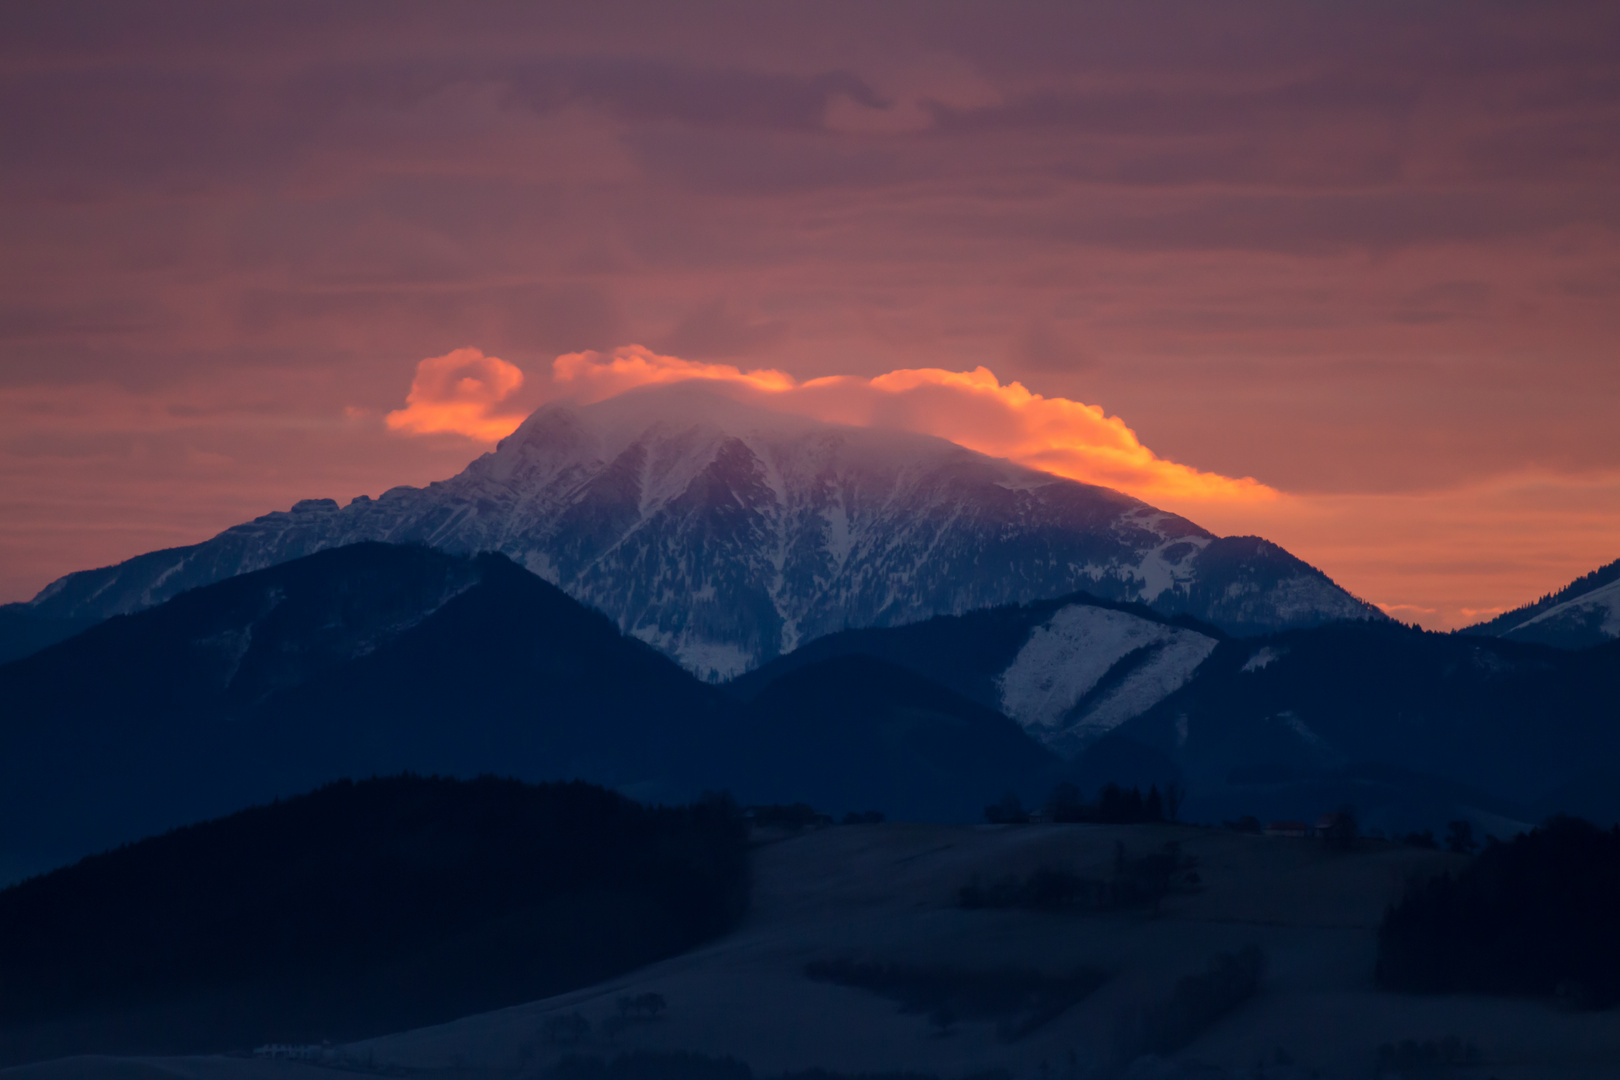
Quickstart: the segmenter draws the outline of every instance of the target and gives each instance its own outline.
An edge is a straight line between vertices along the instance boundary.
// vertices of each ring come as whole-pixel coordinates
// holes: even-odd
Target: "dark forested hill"
[[[41,614],[25,603],[0,604],[0,665],[27,656],[93,626],[98,620],[94,618],[57,618]]]
[[[1027,799],[1043,796],[1061,771],[1062,759],[1033,740],[1009,718],[899,666],[867,655],[836,656],[792,671],[771,682],[752,701],[750,714],[755,718],[745,737],[746,757],[759,771],[753,783],[821,807],[916,807],[932,821],[976,820],[988,802],[1010,790]],[[982,784],[964,782],[975,777],[997,777],[1003,787],[990,795]]]
[[[1184,770],[1190,785],[1189,812],[1217,818],[1242,812],[1293,818],[1332,809],[1337,801],[1355,801],[1377,824],[1381,803],[1405,807],[1408,814],[1461,816],[1459,804],[1526,823],[1560,809],[1610,821],[1620,814],[1611,779],[1620,765],[1620,642],[1577,653],[1489,638],[1429,633],[1392,624],[1347,623],[1221,644],[1186,685],[1111,735],[1168,755]],[[1579,783],[1590,775],[1608,775],[1607,796],[1595,785]]]
[[[150,611],[116,618],[0,670],[0,839],[3,879],[330,780],[406,770],[464,775],[496,771],[533,780],[585,777],[658,796],[693,794],[706,778],[687,770],[693,754],[725,745],[726,702],[665,658],[499,555],[460,560],[429,549],[368,544],[330,551],[184,594]]]
[[[650,808],[591,785],[405,777],[330,784],[314,792],[135,843],[0,891],[0,1065],[68,1053],[245,1049],[269,1041],[306,1042],[360,1036],[445,1020],[572,989],[678,952],[728,929],[741,916],[747,896],[746,826],[734,803],[715,799],[680,808]]]
[[[0,883],[121,843],[338,779],[404,771],[470,776],[491,772],[533,781],[584,778],[651,800],[686,799],[706,789],[729,788],[747,802],[847,794],[849,805],[822,804],[830,812],[877,807],[893,817],[939,817],[941,805],[980,806],[1028,780],[1022,766],[1046,755],[1026,739],[1022,756],[1007,754],[1008,727],[982,722],[940,730],[952,749],[942,757],[898,751],[886,759],[898,772],[864,769],[862,785],[829,782],[874,745],[851,718],[875,724],[906,709],[905,694],[919,695],[920,710],[935,709],[936,688],[914,680],[875,708],[861,682],[838,683],[852,700],[819,699],[841,718],[840,743],[790,709],[751,710],[500,555],[456,558],[431,549],[367,543],[335,549],[183,594],[151,610],[110,620],[0,671]],[[926,784],[907,778],[906,769],[928,769]]]

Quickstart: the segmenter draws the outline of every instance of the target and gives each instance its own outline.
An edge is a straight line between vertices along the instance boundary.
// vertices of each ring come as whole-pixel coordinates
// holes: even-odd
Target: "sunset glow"
[[[517,367],[474,348],[461,348],[444,355],[419,361],[405,408],[388,413],[384,421],[390,430],[410,435],[455,434],[483,441],[495,441],[510,433],[523,418],[503,414],[500,408],[522,385],[525,377]]]
[[[934,368],[902,369],[874,377],[826,376],[801,382],[780,371],[695,362],[630,345],[607,353],[589,351],[565,354],[553,361],[549,384],[541,387],[542,400],[599,401],[636,388],[698,379],[757,393],[754,399],[781,411],[837,423],[915,432],[944,438],[968,448],[1082,482],[1111,487],[1143,498],[1252,502],[1276,499],[1277,492],[1251,478],[1233,479],[1160,458],[1144,446],[1123,420],[1082,402],[1032,393],[1017,381],[1004,384],[986,366],[960,372]],[[407,409],[388,414],[389,428],[406,434],[457,433],[485,442],[494,442],[514,430],[522,417],[496,415],[494,410],[522,384],[522,375],[510,366],[469,347],[419,363]]]
[[[310,9],[271,33],[272,16],[143,12],[91,0],[88,8],[15,4],[0,39],[6,153],[0,155],[0,601],[25,601],[60,575],[187,543],[308,497],[348,498],[451,477],[542,404],[697,378],[789,412],[940,436],[1041,470],[1126,491],[1220,533],[1262,534],[1388,610],[1446,629],[1526,602],[1620,556],[1620,362],[1620,161],[1613,149],[1620,7],[1500,4],[1466,19],[1414,4],[1379,10],[1251,5],[954,7],[748,8],[748,18],[706,19],[677,8],[499,7],[472,19]]]

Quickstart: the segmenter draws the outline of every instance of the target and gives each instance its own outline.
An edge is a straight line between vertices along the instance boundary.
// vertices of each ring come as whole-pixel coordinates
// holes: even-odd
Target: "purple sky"
[[[1171,505],[1216,530],[1267,534],[1401,617],[1447,627],[1528,599],[1620,553],[1620,6],[1601,4],[553,4],[51,4],[0,7],[0,600],[24,598],[57,574],[184,542],[303,497],[347,497],[454,473],[484,446],[464,437],[390,434],[381,418],[402,406],[418,361],[468,347],[541,375],[559,353],[637,345],[682,358],[817,376],[985,367],[1038,393],[1103,406],[1161,457],[1221,476],[1252,477],[1287,496],[1271,505]]]

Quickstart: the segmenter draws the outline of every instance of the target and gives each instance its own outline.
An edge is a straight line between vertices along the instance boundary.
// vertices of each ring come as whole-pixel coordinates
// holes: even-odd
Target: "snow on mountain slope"
[[[1002,710],[1043,743],[1070,757],[1103,733],[1146,710],[1182,686],[1217,644],[1215,639],[1192,630],[1153,622],[1125,612],[1075,603],[1058,611],[1046,624],[1035,629],[1010,666],[999,677]]]
[[[45,616],[102,618],[151,606],[187,589],[335,546],[366,540],[419,543],[458,553],[501,551],[709,679],[732,676],[818,636],[847,627],[896,625],[943,614],[1085,590],[1108,599],[1141,601],[1167,613],[1189,613],[1237,634],[1381,615],[1290,554],[1258,538],[1217,538],[1195,524],[1115,491],[1062,479],[925,436],[835,425],[774,413],[690,384],[640,390],[585,407],[562,404],[541,408],[499,446],[452,479],[351,501],[309,500],[225,531],[203,544],[149,553],[115,566],[69,575],[44,589],[31,605]]]
[[[1567,606],[1620,581],[1620,560],[1615,560],[1575,579],[1560,589],[1542,596],[1533,602],[1505,612],[1459,631],[1464,635],[1505,637],[1558,607],[1566,610],[1520,639],[1567,648],[1585,648],[1620,636],[1620,626],[1610,624],[1606,632],[1604,616],[1600,613],[1594,617],[1592,613],[1602,608],[1614,608],[1616,600],[1598,600],[1595,605]],[[1568,633],[1560,633],[1557,628],[1562,625]],[[1571,622],[1571,616],[1577,612],[1582,613]]]
[[[1543,611],[1500,635],[1511,640],[1551,645],[1566,648],[1586,648],[1620,637],[1620,580],[1616,580]]]

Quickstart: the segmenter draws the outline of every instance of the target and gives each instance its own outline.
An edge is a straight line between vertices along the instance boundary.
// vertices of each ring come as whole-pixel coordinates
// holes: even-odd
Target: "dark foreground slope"
[[[530,785],[487,778],[470,781],[407,776],[346,783],[136,843],[0,892],[0,1065],[70,1053],[231,1050],[277,1041],[302,1043],[367,1035],[445,1020],[570,990],[680,952],[731,927],[744,911],[748,884],[746,826],[733,803],[714,800],[678,808],[649,808],[589,784]]]
[[[1370,824],[1400,828],[1400,815],[1463,816],[1463,808],[1528,823],[1560,810],[1607,822],[1620,818],[1620,800],[1611,781],[1620,771],[1620,643],[1575,653],[1496,639],[1427,633],[1390,624],[1348,623],[1262,638],[1221,643],[1183,688],[1113,733],[1107,741],[1144,746],[1173,760],[1190,781],[1188,813],[1208,819],[1247,813],[1276,817],[1304,817],[1353,801]]]
[[[466,560],[425,548],[364,544],[336,549],[183,594],[151,611],[119,617],[0,671],[0,882],[96,851],[336,779],[406,771],[468,776],[491,772],[532,781],[585,778],[649,800],[687,799],[706,789],[730,788],[745,802],[813,796],[829,812],[878,807],[895,817],[939,818],[947,801],[979,806],[1027,778],[997,771],[1007,764],[1005,724],[962,701],[940,714],[977,720],[939,726],[937,738],[953,748],[945,771],[916,755],[891,755],[895,776],[869,770],[860,789],[821,782],[863,752],[860,734],[845,726],[843,749],[820,740],[808,754],[798,744],[820,735],[779,711],[748,710],[538,578],[496,554]],[[878,720],[909,709],[902,694],[883,705],[827,703],[838,714]],[[928,771],[927,784],[905,782],[907,769]],[[1031,744],[1022,761],[1042,761],[1045,752]],[[826,802],[834,791],[848,792],[849,806]]]

